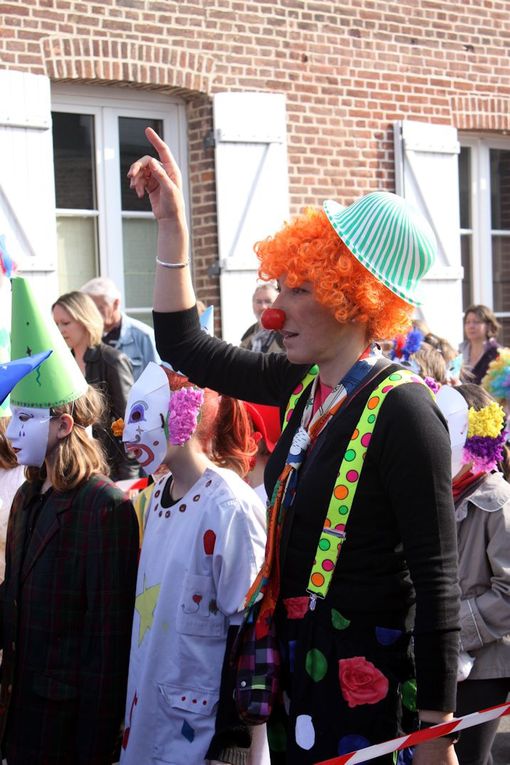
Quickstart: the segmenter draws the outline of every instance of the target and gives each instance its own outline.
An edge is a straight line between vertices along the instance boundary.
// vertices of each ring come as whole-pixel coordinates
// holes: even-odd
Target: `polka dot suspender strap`
[[[290,397],[286,408],[282,427],[282,431],[285,429],[291,417],[295,407],[304,390],[314,380],[319,371],[318,365],[313,365],[292,393]]]
[[[323,530],[321,534],[308,584],[307,591],[310,595],[310,609],[314,610],[316,598],[326,598],[345,537],[345,529],[352,506],[363,467],[365,455],[382,405],[388,393],[396,387],[409,382],[425,384],[422,379],[408,370],[401,370],[388,375],[373,392],[365,407],[353,434],[340,466],[331,497]]]

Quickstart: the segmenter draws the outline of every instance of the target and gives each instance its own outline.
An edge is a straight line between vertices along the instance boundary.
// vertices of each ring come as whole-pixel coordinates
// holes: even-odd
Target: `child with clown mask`
[[[256,494],[241,477],[248,471],[255,448],[248,417],[240,402],[194,387],[187,378],[150,362],[132,389],[127,405],[123,435],[124,447],[134,455],[146,472],[153,473],[163,462],[171,471],[149,488],[150,496],[142,513],[143,541],[139,565],[132,638],[123,746],[121,765],[146,765],[157,762],[200,764],[207,762],[246,762],[251,744],[249,731],[237,716],[223,666],[240,623],[244,597],[262,562],[265,543],[265,509]]]
[[[12,417],[6,432],[19,464],[25,465],[27,478],[14,497],[7,530],[5,580],[0,588],[2,668],[0,699],[0,735],[3,753],[9,764],[108,765],[116,758],[125,693],[139,542],[137,522],[132,505],[107,477],[103,451],[87,430],[100,419],[103,402],[98,392],[90,388],[53,322],[38,308],[28,282],[18,277],[12,281],[12,356],[35,356],[47,347],[52,355],[16,385],[11,394]]]

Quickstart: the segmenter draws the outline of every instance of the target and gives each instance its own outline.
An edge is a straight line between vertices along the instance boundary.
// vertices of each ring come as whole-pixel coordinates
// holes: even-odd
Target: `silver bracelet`
[[[165,262],[156,257],[156,263],[160,265],[165,268],[176,269],[183,268],[189,265],[189,260],[184,261],[186,262],[178,263],[171,263]]]

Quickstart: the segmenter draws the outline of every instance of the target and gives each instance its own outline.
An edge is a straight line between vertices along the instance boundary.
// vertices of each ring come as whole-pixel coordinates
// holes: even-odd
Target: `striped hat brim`
[[[348,207],[342,207],[332,200],[325,201],[323,206],[328,219],[336,232],[353,255],[377,280],[406,302],[416,306],[421,305],[418,287],[420,281],[433,264],[436,250],[435,238],[430,227],[421,214],[409,205],[403,198],[388,192],[374,192],[361,198]]]

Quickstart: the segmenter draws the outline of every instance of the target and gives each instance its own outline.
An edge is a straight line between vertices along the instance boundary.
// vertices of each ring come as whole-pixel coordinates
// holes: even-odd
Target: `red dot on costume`
[[[297,385],[293,392],[293,394],[299,394],[303,390],[303,386],[302,383],[301,383]]]
[[[393,386],[391,385],[386,385],[382,390],[383,393],[386,393],[392,390]]]
[[[340,523],[335,525],[335,530],[342,532],[346,531],[345,530],[345,524]]]
[[[373,434],[369,433],[365,433],[361,438],[361,443],[364,447],[368,447],[369,443],[370,445],[371,435]]]
[[[294,409],[291,409],[287,412],[286,419],[287,422],[290,421],[291,417],[293,413]]]
[[[334,496],[338,499],[345,499],[347,496],[349,492],[348,493],[348,488],[344,485],[340,485],[335,487],[334,492]]]
[[[379,401],[379,397],[377,396],[372,396],[374,397],[370,398],[367,404],[368,409],[373,409],[378,405]]]
[[[352,483],[356,481],[358,478],[358,472],[354,470],[351,470],[346,473],[346,477],[348,481]]]
[[[206,555],[212,555],[214,551],[216,539],[216,535],[214,531],[209,529],[204,533],[203,537],[203,541],[204,551]]]
[[[325,560],[324,560],[322,564],[322,568],[326,571],[330,571],[333,570],[334,566],[333,561],[327,559]]]

